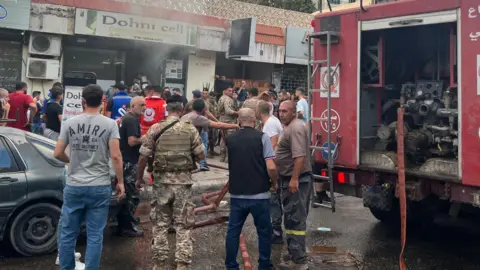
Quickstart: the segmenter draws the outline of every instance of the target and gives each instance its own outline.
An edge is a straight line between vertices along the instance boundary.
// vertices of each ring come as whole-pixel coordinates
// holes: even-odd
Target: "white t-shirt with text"
[[[270,116],[270,118],[265,123],[262,131],[271,138],[271,137],[276,136],[281,136],[283,132],[283,127],[281,123],[278,118],[274,116]]]

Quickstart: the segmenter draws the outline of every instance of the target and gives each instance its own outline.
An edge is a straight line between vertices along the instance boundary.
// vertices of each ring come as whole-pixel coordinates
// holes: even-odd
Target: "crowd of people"
[[[308,269],[305,244],[306,226],[312,185],[308,131],[310,112],[304,88],[297,88],[294,94],[283,90],[277,93],[273,84],[260,94],[257,88],[247,89],[244,81],[236,90],[227,84],[220,98],[207,88],[192,91],[193,100],[188,101],[180,90],[156,85],[147,85],[141,94],[122,84],[115,84],[107,94],[97,85],[87,85],[82,92],[84,113],[62,122],[63,86],[57,82],[42,103],[41,93],[27,94],[27,84],[17,83],[14,93],[0,89],[0,117],[18,120],[2,124],[43,135],[57,141],[54,157],[69,164],[58,236],[59,255],[57,262],[62,269],[98,269],[111,192],[110,167],[115,171],[118,198],[125,201],[117,216],[118,222],[117,235],[142,238],[143,232],[139,225],[139,218],[134,215],[139,202],[138,192],[145,183],[144,174],[145,170],[151,174],[154,197],[151,213],[153,225],[152,253],[157,269],[164,269],[169,255],[168,232],[175,232],[177,236],[175,259],[178,269],[188,269],[192,261],[193,244],[190,230],[194,223],[191,171],[208,171],[207,159],[219,155],[221,161],[228,163],[231,200],[231,210],[226,243],[226,269],[238,269],[237,257],[239,238],[245,220],[251,212],[257,228],[259,245],[259,269],[274,269],[270,257],[272,244],[283,244],[285,233],[290,258],[282,265],[283,269]],[[87,243],[85,265],[79,261],[80,255],[75,252],[75,242],[83,221],[87,225]],[[316,195],[314,205],[330,201],[322,184],[315,184]],[[220,154],[215,152],[216,145],[220,145]]]

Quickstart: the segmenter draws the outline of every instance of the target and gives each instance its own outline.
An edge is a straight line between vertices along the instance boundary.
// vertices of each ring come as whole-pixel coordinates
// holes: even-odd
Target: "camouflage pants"
[[[218,137],[218,133],[219,133],[218,129],[209,128],[208,132],[208,136],[209,144],[208,142],[209,147],[208,151],[213,151],[215,147]]]
[[[125,190],[126,196],[126,201],[121,207],[117,215],[119,229],[131,230],[135,228],[137,224],[137,222],[134,217],[137,208],[140,202],[139,195],[137,190],[135,186],[137,170],[138,168],[137,164],[126,162],[123,169]]]
[[[224,130],[223,135],[226,137],[222,137],[220,145],[220,154],[222,155],[226,155],[227,151],[226,144],[226,138],[227,138],[236,130],[230,129],[226,130]]]
[[[191,233],[191,229],[194,224],[194,212],[193,214],[194,205],[191,200],[192,192],[192,185],[184,185],[162,184],[155,183],[153,186],[153,194],[154,198],[151,204],[151,212],[150,216],[153,224],[153,230],[152,249],[154,262],[159,264],[167,260],[169,256],[169,245],[167,237],[170,224],[173,222],[173,227],[176,231],[176,243],[175,262],[179,263],[192,264],[193,243]]]

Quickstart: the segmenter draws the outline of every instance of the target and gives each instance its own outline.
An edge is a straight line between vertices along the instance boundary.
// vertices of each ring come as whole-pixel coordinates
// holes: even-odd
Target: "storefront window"
[[[21,80],[22,60],[22,47],[21,43],[17,42],[4,41],[0,41],[0,88],[4,88],[10,91],[13,91],[17,82]]]
[[[67,47],[64,56],[64,71],[67,72],[75,71],[90,72],[94,72],[97,76],[97,80],[105,80],[112,81],[124,79],[124,68],[125,56],[124,52],[112,50],[97,49],[81,48]]]

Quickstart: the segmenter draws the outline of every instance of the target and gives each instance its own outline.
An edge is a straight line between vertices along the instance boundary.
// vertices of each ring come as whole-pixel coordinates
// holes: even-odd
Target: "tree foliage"
[[[315,11],[316,9],[314,4],[312,0],[241,0],[239,1],[246,2],[261,5],[278,8],[289,10],[297,11],[307,13],[311,13]]]

